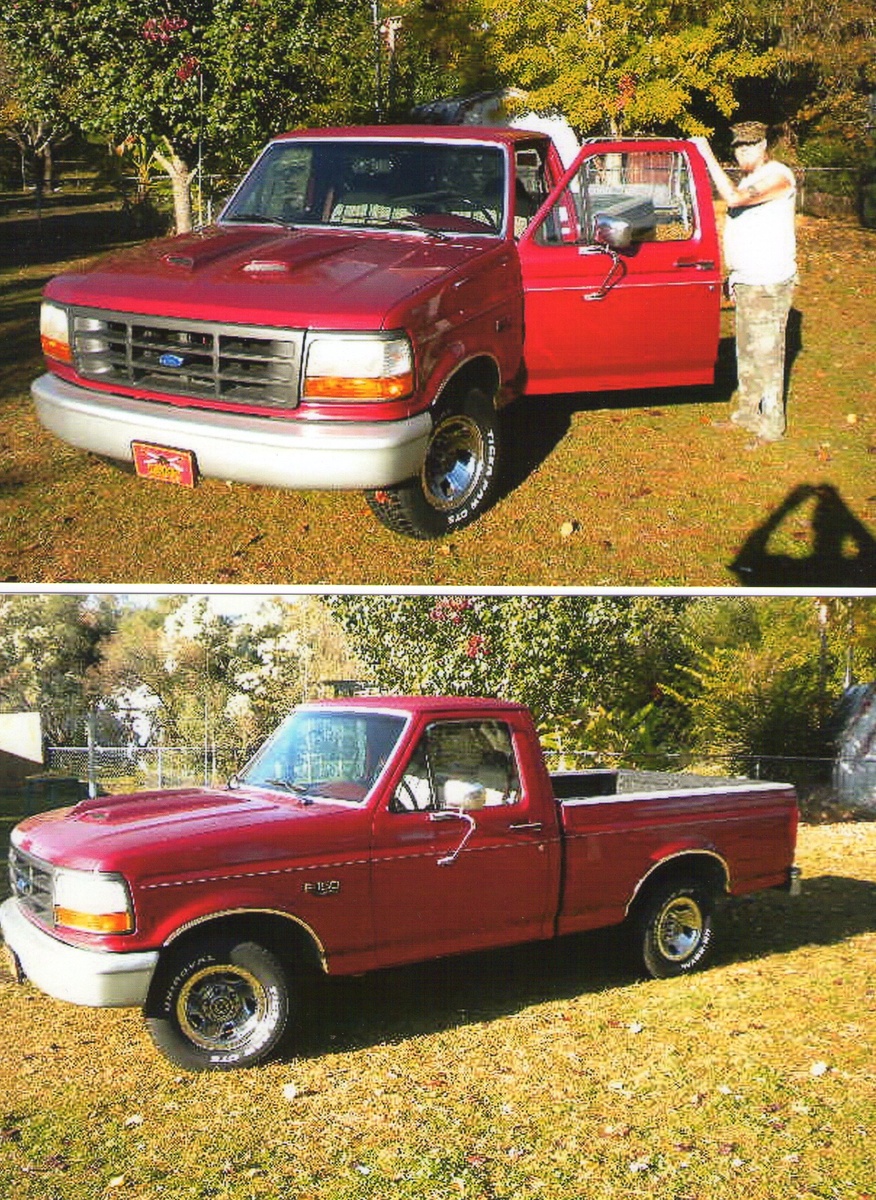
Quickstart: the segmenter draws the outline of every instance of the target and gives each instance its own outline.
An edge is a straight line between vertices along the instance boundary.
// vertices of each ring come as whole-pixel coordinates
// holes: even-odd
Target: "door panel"
[[[525,337],[526,391],[535,393],[711,383],[717,354],[720,301],[720,265],[716,259],[713,215],[700,212],[690,162],[683,149],[662,145],[632,150],[620,144],[587,146],[540,221],[528,230],[520,244],[525,298]],[[632,240],[627,248],[616,251],[595,242],[599,218],[628,223]]]
[[[375,815],[372,856],[374,913],[378,962],[388,964],[543,937],[554,905],[552,859],[547,840],[556,836],[532,819],[529,799],[520,786],[510,734],[501,722],[437,721],[425,732],[395,790],[395,797]],[[475,785],[477,807],[462,811],[448,806]],[[507,752],[507,766],[498,761]]]

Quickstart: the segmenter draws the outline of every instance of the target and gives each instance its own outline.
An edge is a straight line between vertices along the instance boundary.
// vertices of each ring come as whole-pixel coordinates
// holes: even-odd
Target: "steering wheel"
[[[393,798],[394,805],[398,810],[411,812],[420,811],[420,807],[417,802],[416,796],[411,785],[408,781],[407,777],[402,777]]]

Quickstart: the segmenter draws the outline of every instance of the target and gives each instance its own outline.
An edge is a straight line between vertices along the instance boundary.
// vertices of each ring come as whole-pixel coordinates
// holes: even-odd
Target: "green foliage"
[[[687,672],[689,683],[684,690],[691,722],[690,737],[693,752],[725,756],[729,766],[740,773],[785,778],[806,785],[824,774],[830,752],[831,716],[841,688],[836,655],[831,652],[825,610],[821,602],[811,599],[741,599],[709,601],[692,607],[686,617],[687,633],[694,659]]]
[[[539,112],[561,112],[582,135],[639,131],[693,134],[707,132],[717,116],[730,117],[735,107],[735,86],[740,80],[764,76],[775,66],[775,56],[766,41],[734,20],[733,9],[719,2],[697,7],[683,3],[617,0],[561,0],[550,7],[530,0],[509,7],[503,0],[482,0],[492,53],[506,85],[524,88],[527,103]]]
[[[876,12],[870,0],[837,0],[826,6],[818,0],[789,0],[777,10],[770,4],[764,7],[773,21],[780,53],[777,81],[794,105],[787,113],[803,137],[814,134],[836,140],[851,150],[855,143],[866,142],[870,126],[868,97],[876,88]]]
[[[243,751],[256,745],[296,703],[327,690],[333,680],[365,680],[384,693],[485,695],[520,701],[532,709],[544,744],[571,765],[585,755],[601,761],[661,768],[693,753],[704,767],[790,779],[808,789],[830,762],[834,712],[847,680],[873,678],[876,671],[876,604],[871,598],[749,597],[572,596],[525,595],[344,595],[271,600],[253,611],[228,616],[200,597],[173,596],[120,609],[114,601],[62,595],[8,597],[0,603],[0,704],[7,711],[39,709],[53,741],[84,740],[86,715],[97,708],[106,718],[99,737],[106,742],[150,735],[166,744],[211,742]]]
[[[51,163],[53,150],[71,138],[74,131],[69,92],[69,67],[58,46],[46,46],[18,37],[11,37],[6,27],[18,12],[18,4],[7,7],[7,11],[0,13],[0,136],[16,144],[25,162],[36,175],[41,168],[43,182],[51,184]]]
[[[89,711],[96,697],[96,673],[103,643],[115,627],[116,607],[112,600],[90,601],[81,596],[48,594],[36,596],[8,596],[0,600],[0,708],[7,712],[39,711],[45,736],[57,743],[83,737]]]
[[[190,221],[186,208],[191,172],[200,154],[208,169],[238,173],[271,134],[302,123],[324,124],[360,118],[373,109],[371,7],[363,3],[351,6],[338,0],[183,0],[171,9],[158,8],[152,0],[22,0],[4,11],[1,24],[18,62],[55,63],[60,74],[53,83],[56,98],[63,97],[65,111],[87,132],[118,146],[128,138],[143,139],[174,182],[178,228]]]
[[[652,752],[673,742],[684,723],[684,713],[664,687],[664,681],[675,679],[677,655],[682,652],[677,616],[685,602],[660,598],[559,597],[539,596],[418,597],[344,596],[331,599],[331,608],[381,690],[429,694],[490,695],[523,702],[531,708],[541,732],[551,735],[557,748],[625,753],[634,747]]]
[[[232,616],[217,612],[205,597],[176,596],[122,612],[117,631],[106,646],[99,680],[107,705],[123,715],[134,707],[142,714],[139,733],[168,744],[201,744],[205,738],[223,747],[236,747],[241,753],[256,746],[296,704],[316,693],[322,679],[341,677],[359,667],[347,653],[341,637],[318,601],[306,598],[294,601],[271,600],[251,613]]]

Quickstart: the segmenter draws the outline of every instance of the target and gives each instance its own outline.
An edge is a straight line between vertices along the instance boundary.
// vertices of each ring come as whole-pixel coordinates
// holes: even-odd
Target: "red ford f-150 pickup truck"
[[[24,820],[13,832],[10,856],[12,896],[0,907],[0,927],[18,973],[55,997],[93,1006],[143,1006],[154,1041],[169,1058],[188,1069],[224,1069],[256,1063],[273,1049],[300,1010],[291,998],[309,970],[345,974],[613,925],[626,927],[646,970],[656,978],[681,974],[703,965],[714,945],[713,909],[721,898],[774,887],[795,890],[796,798],[791,786],[741,780],[679,786],[678,775],[646,790],[618,792],[615,771],[548,774],[530,713],[521,705],[486,699],[377,697],[306,704],[297,708],[229,786],[102,797]]]
[[[48,428],[74,446],[135,464],[138,474],[193,485],[198,475],[287,488],[362,488],[376,517],[393,530],[419,538],[437,537],[474,520],[495,497],[502,455],[498,410],[517,396],[592,390],[695,385],[713,382],[719,336],[720,264],[711,188],[704,163],[691,142],[670,139],[588,141],[568,171],[545,134],[499,128],[402,126],[304,130],[278,137],[267,146],[210,229],[148,244],[51,280],[45,291],[40,327],[48,371],[32,384],[38,415]]]

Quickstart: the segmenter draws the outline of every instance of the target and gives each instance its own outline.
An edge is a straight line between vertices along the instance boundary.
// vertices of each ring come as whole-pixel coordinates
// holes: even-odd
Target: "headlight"
[[[96,933],[124,933],[132,931],[134,926],[132,906],[126,884],[120,876],[60,868],[53,875],[53,900],[55,924],[67,928]]]
[[[409,340],[403,336],[384,338],[318,334],[309,340],[303,384],[303,396],[307,399],[358,401],[403,399],[413,391],[413,357]]]
[[[70,342],[68,313],[65,308],[50,302],[43,302],[41,306],[40,323],[41,341],[43,352],[47,358],[53,359],[72,364],[73,359]]]

